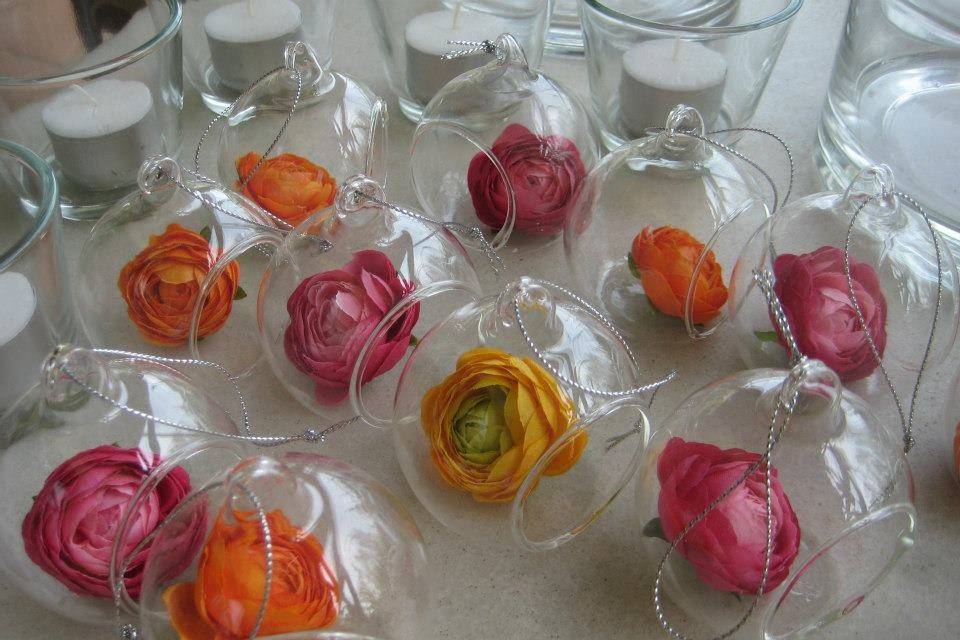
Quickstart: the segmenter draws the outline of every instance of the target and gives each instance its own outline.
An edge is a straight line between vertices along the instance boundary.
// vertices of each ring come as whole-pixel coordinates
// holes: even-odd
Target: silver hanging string
[[[247,433],[243,435],[214,432],[202,428],[163,418],[130,406],[104,393],[82,380],[80,375],[62,363],[57,363],[57,370],[86,392],[108,404],[135,417],[189,432],[268,447],[273,447],[300,441],[325,444],[327,436],[359,420],[358,414],[330,425],[321,430],[310,427],[300,433],[280,436],[268,436],[254,435],[249,426],[246,406],[234,376],[229,375],[224,368],[213,362],[191,359],[182,359],[182,363],[215,368],[225,373],[233,386],[240,400],[244,415],[244,426]],[[165,359],[147,354],[102,349],[94,352],[118,354],[129,358],[162,363],[166,360],[173,362],[178,359]]]
[[[518,296],[515,295],[511,303],[519,330],[526,343],[537,359],[549,372],[564,383],[585,393],[606,398],[621,398],[642,394],[653,391],[675,378],[678,373],[674,370],[656,382],[625,390],[602,390],[579,383],[558,370],[547,358],[545,353],[533,339],[527,329],[522,317]],[[626,340],[613,324],[602,313],[576,294],[561,286],[547,281],[531,278],[530,282],[555,291],[567,296],[583,308],[595,319],[611,332],[627,353],[635,370],[639,370],[639,364]]]
[[[499,277],[504,266],[504,262],[497,251],[485,237],[481,229],[477,226],[470,226],[457,222],[441,222],[417,212],[386,201],[372,194],[356,189],[350,194],[357,200],[362,198],[379,206],[409,217],[430,226],[434,226],[448,230],[456,234],[470,239],[478,243],[486,256],[495,275]]]
[[[765,450],[758,460],[750,465],[743,474],[685,526],[669,545],[658,565],[653,592],[653,603],[657,618],[663,630],[675,640],[693,640],[670,622],[664,610],[661,597],[663,574],[667,562],[678,546],[690,532],[739,487],[762,468],[764,479],[764,495],[766,535],[763,567],[759,587],[747,610],[731,628],[710,638],[710,640],[725,640],[741,629],[757,608],[766,590],[773,549],[772,478],[770,459],[776,445],[787,430],[799,397],[799,391],[806,377],[805,369],[801,368],[799,376],[787,375],[780,386],[767,433]],[[770,309],[780,330],[790,343],[795,344],[791,330],[774,291],[768,284],[769,273],[754,270],[754,278],[766,298]],[[801,367],[806,358],[800,354],[795,365]]]
[[[153,540],[166,522],[171,522],[190,505],[216,488],[221,487],[225,484],[221,481],[203,487],[176,505],[166,517],[161,524],[148,533],[134,548],[123,562],[118,573],[119,579],[112,587],[114,602],[116,626],[120,640],[140,640],[140,630],[135,624],[122,622],[122,595],[124,590],[124,580],[131,560],[144,551]],[[265,570],[264,579],[264,592],[254,625],[247,640],[253,640],[257,637],[266,615],[273,578],[274,553],[271,532],[268,519],[258,496],[242,483],[236,483],[238,487],[252,503],[256,512],[264,541]]]
[[[922,206],[913,198],[907,194],[894,190],[893,195],[908,202],[920,213],[931,234],[936,255],[937,273],[937,287],[933,318],[916,379],[911,394],[909,412],[905,412],[902,401],[882,360],[882,356],[867,326],[864,314],[855,293],[850,261],[850,248],[854,227],[856,220],[867,204],[890,194],[884,189],[881,194],[866,198],[856,209],[849,224],[844,244],[844,267],[849,297],[874,359],[894,400],[900,420],[905,453],[909,452],[915,444],[915,438],[912,432],[917,401],[923,378],[932,350],[941,309],[943,292],[943,274],[942,257],[938,234]]]
[[[464,40],[447,40],[445,44],[463,47],[463,48],[445,53],[440,57],[444,60],[450,60],[482,54],[492,55],[500,59],[504,59],[505,53],[502,48],[498,47],[495,41],[487,40],[478,41]]]
[[[781,328],[781,334],[786,342],[790,353],[789,366],[794,367],[803,356],[796,342],[793,332],[789,328],[789,321],[778,297],[775,292],[775,278],[769,270],[754,270],[753,278],[759,289],[766,299],[770,310],[778,327]],[[783,331],[784,326],[787,330]]]

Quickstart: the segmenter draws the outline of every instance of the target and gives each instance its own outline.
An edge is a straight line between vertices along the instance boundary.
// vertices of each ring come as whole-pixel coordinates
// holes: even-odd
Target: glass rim
[[[58,84],[79,80],[96,78],[130,65],[142,59],[173,38],[178,32],[182,23],[182,8],[178,0],[164,0],[170,12],[170,16],[165,26],[156,33],[149,39],[130,50],[105,62],[75,70],[68,73],[33,77],[16,77],[0,74],[0,86],[28,86]]]
[[[654,20],[650,20],[626,14],[606,6],[605,0],[580,0],[583,4],[604,15],[640,28],[669,32],[686,33],[705,36],[714,35],[732,35],[751,32],[767,28],[783,22],[793,17],[800,10],[804,0],[787,0],[786,5],[777,12],[756,20],[742,24],[721,26],[689,26]]]
[[[16,243],[0,256],[0,272],[4,271],[18,259],[21,254],[31,247],[49,226],[59,205],[59,188],[52,169],[49,164],[33,151],[28,148],[8,140],[0,139],[0,152],[6,152],[35,173],[40,178],[40,192],[37,205],[38,211],[35,223]]]

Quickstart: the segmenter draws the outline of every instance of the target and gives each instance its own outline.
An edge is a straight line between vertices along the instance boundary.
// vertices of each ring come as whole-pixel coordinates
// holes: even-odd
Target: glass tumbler
[[[181,139],[182,79],[180,32],[182,11],[177,0],[136,0],[107,4],[90,0],[14,0],[4,3],[4,16],[0,26],[0,135],[32,149],[44,157],[54,170],[60,190],[64,218],[78,219],[93,218],[135,186],[140,163],[152,154],[178,155]]]
[[[183,4],[184,20],[184,66],[188,81],[200,94],[207,107],[219,114],[225,109],[248,87],[261,77],[284,65],[284,49],[289,41],[302,41],[311,46],[323,72],[331,65],[337,0],[185,0]],[[330,76],[321,73],[311,77],[304,89],[305,95],[315,95],[331,89]]]
[[[646,128],[662,126],[671,108],[680,103],[692,106],[700,112],[708,130],[744,127],[751,120],[771,71],[779,55],[790,21],[802,5],[802,0],[769,0],[737,3],[734,13],[716,23],[708,20],[705,24],[682,17],[650,18],[648,5],[654,1],[630,2],[623,0],[581,0],[581,11],[590,88],[604,143],[611,150],[627,140],[642,136]]]
[[[483,65],[488,59],[477,54],[449,60],[443,59],[443,54],[464,48],[447,41],[473,41],[494,40],[503,33],[511,33],[523,48],[531,67],[538,68],[543,52],[545,34],[551,11],[551,0],[412,0],[404,2],[393,0],[366,0],[376,30],[387,77],[393,90],[397,94],[402,112],[413,122],[418,121],[424,107],[447,82],[466,71]]]
[[[69,289],[60,251],[60,209],[57,183],[50,166],[32,151],[14,143],[0,139],[0,300],[4,301],[0,309],[0,414],[4,414],[34,382],[49,352],[60,342],[71,341],[77,336],[73,310],[69,302]]]
[[[823,182],[832,189],[840,188],[866,166],[884,162],[897,174],[899,188],[918,199],[953,242],[960,241],[960,212],[955,207],[960,156],[955,145],[960,136],[960,111],[956,107],[960,94],[960,5],[950,0],[852,0],[822,114],[814,154]]]

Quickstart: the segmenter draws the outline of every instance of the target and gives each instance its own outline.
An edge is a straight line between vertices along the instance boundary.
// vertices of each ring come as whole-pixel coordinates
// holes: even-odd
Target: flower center
[[[452,435],[458,452],[468,461],[478,465],[488,465],[498,458],[513,445],[513,439],[507,426],[504,410],[507,397],[507,388],[495,385],[475,389],[461,401],[453,420]]]

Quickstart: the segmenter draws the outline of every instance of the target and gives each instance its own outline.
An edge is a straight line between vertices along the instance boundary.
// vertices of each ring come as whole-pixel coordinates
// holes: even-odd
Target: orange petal
[[[194,583],[177,583],[167,588],[161,596],[169,614],[171,624],[181,640],[215,640],[217,634],[207,624],[200,615],[196,608],[194,597]]]

